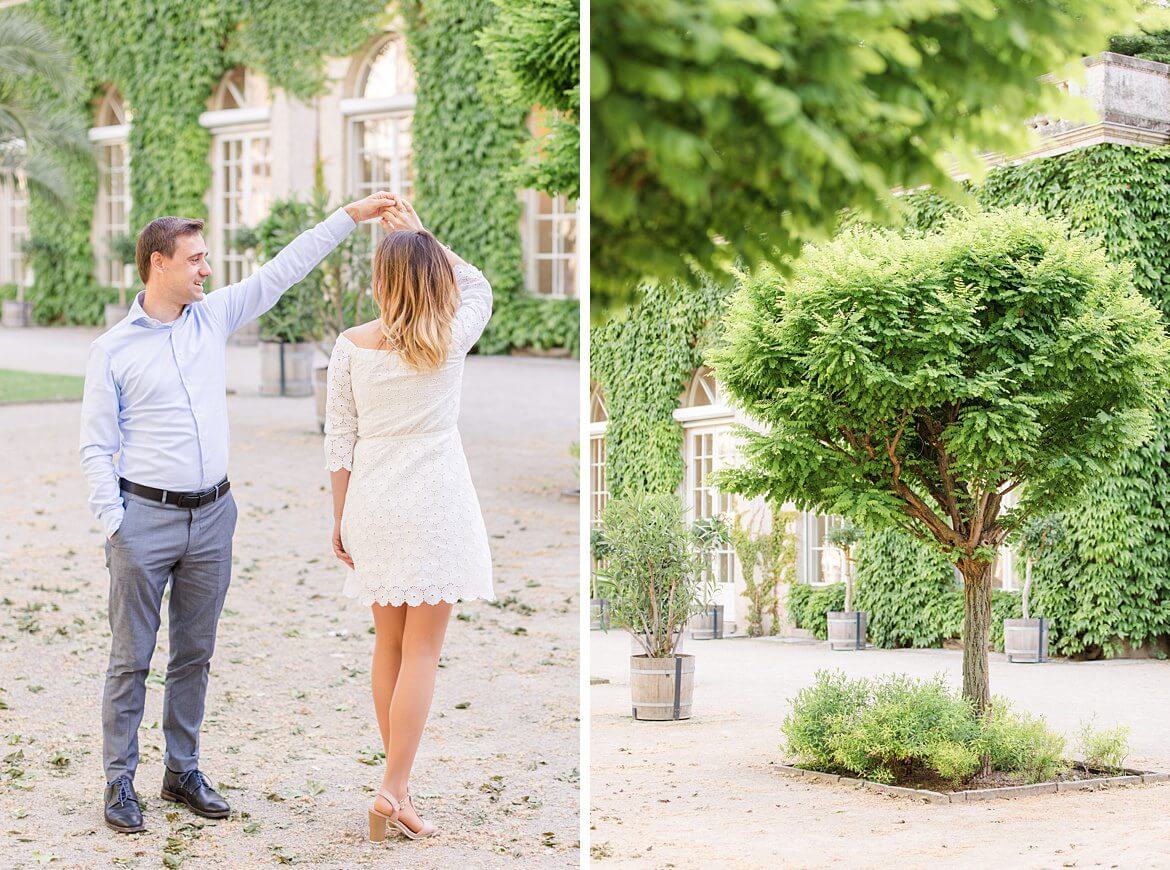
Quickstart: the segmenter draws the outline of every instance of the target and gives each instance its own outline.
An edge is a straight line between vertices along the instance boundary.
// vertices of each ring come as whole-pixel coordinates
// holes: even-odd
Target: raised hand
[[[409,201],[404,197],[396,196],[388,208],[383,211],[381,215],[382,223],[387,232],[402,231],[419,231],[424,229],[420,219]]]
[[[377,191],[362,199],[345,206],[345,210],[356,223],[377,218],[390,208],[398,199],[395,195],[385,191]]]

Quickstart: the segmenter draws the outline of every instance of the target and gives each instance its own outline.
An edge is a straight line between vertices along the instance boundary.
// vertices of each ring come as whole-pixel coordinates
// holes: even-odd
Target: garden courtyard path
[[[817,669],[839,668],[856,677],[897,671],[922,678],[942,672],[953,686],[961,686],[961,652],[945,650],[830,652],[825,644],[767,639],[686,640],[683,651],[697,655],[693,719],[680,722],[634,722],[630,715],[628,634],[591,632],[591,677],[610,680],[591,689],[591,850],[596,867],[678,868],[719,867],[1008,868],[1091,867],[1170,868],[1170,783],[1086,793],[1075,792],[956,805],[930,805],[839,786],[789,779],[774,768],[784,760],[779,729],[795,693],[812,682]],[[1018,708],[1045,715],[1052,726],[1070,736],[1082,720],[1095,716],[1099,725],[1132,725],[1130,766],[1170,772],[1170,746],[1165,717],[1170,707],[1170,662],[1128,660],[1015,666],[992,654],[992,693],[1007,696]]]
[[[405,866],[433,868],[574,867],[578,865],[578,513],[576,464],[578,365],[571,361],[478,357],[468,359],[461,429],[492,543],[498,607],[480,601],[458,605],[447,638],[430,721],[415,768],[420,807],[442,830],[434,840],[412,843],[398,837],[376,847],[366,842],[366,806],[380,777],[380,743],[369,700],[370,611],[339,595],[344,573],[329,551],[330,497],[312,399],[259,398],[257,349],[232,347],[228,350],[233,488],[240,509],[233,580],[219,628],[202,741],[202,765],[234,806],[230,820],[206,821],[160,800],[162,682],[167,652],[166,614],[151,667],[137,783],[149,831],[132,837],[109,832],[102,821],[100,702],[109,638],[102,536],[85,503],[86,490],[77,459],[78,403],[0,407],[3,456],[0,478],[0,816],[0,863],[5,867],[178,867],[245,868],[294,864],[325,868]],[[0,331],[0,367],[80,374],[93,330]]]

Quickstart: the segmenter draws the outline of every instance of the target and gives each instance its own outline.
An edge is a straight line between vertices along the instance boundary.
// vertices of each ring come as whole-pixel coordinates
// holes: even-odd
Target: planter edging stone
[[[1127,770],[1123,774],[1082,780],[1058,781],[983,789],[974,789],[948,793],[890,785],[782,764],[775,765],[783,775],[832,784],[843,785],[898,797],[905,797],[928,803],[959,803],[1088,790],[1098,790],[1119,786],[1150,784],[1170,781],[1170,773]]]

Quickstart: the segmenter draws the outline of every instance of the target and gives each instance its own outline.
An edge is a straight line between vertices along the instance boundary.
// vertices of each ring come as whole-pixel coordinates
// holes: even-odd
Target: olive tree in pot
[[[702,560],[684,522],[683,509],[676,497],[670,494],[633,496],[609,501],[602,514],[607,542],[607,560],[610,582],[610,614],[613,625],[630,632],[642,652],[631,656],[631,696],[634,719],[675,720],[691,717],[694,681],[694,657],[676,652],[685,626],[697,607],[697,589]]]
[[[691,637],[696,640],[721,639],[726,631],[725,606],[720,602],[722,590],[720,580],[714,570],[714,552],[731,541],[730,528],[725,518],[718,514],[697,520],[691,525],[691,534],[697,550],[701,566],[701,575],[697,594],[700,607],[691,624]]]
[[[595,528],[590,531],[591,570],[590,579],[591,598],[590,603],[590,630],[608,631],[610,623],[609,606],[606,591],[609,585],[606,562],[608,547],[603,529]]]
[[[1030,597],[1034,561],[1049,547],[1059,542],[1063,535],[1063,528],[1058,515],[1050,514],[1034,518],[1023,525],[1014,537],[1018,552],[1025,558],[1025,581],[1021,593],[1022,619],[1004,619],[1004,650],[1009,662],[1040,663],[1047,661],[1049,628],[1047,619],[1043,616],[1032,617],[1030,611]]]
[[[326,367],[314,365],[315,349],[328,359],[338,334],[377,315],[369,290],[371,271],[370,235],[360,227],[348,236],[298,284],[287,292],[278,304],[261,319],[262,338],[296,344],[298,372],[297,395],[315,395],[318,428],[323,431],[326,394]],[[258,228],[257,248],[263,260],[271,258],[305,229],[327,218],[332,212],[319,163],[313,194],[310,201],[294,198],[277,201]],[[279,368],[275,368],[270,382],[277,385],[275,392],[279,392]]]
[[[854,578],[853,548],[863,537],[862,528],[847,518],[840,525],[830,530],[825,537],[826,543],[841,550],[844,557],[843,576],[845,588],[844,611],[830,611],[826,613],[828,642],[831,650],[853,650],[864,649],[866,644],[866,625],[867,613],[853,609],[855,587]]]
[[[715,475],[721,489],[848,517],[870,528],[896,527],[934,546],[953,560],[963,579],[963,694],[981,715],[990,710],[989,649],[993,560],[1010,529],[1037,512],[1058,510],[1074,502],[1086,486],[1112,472],[1116,457],[1148,439],[1157,407],[1170,386],[1170,345],[1157,310],[1135,290],[1129,268],[1111,263],[1098,243],[1074,232],[1067,224],[1018,208],[951,218],[939,233],[915,238],[859,226],[802,253],[787,278],[765,268],[744,277],[708,363],[758,428],[742,428],[743,465]],[[1007,520],[1002,510],[1005,495],[1019,489],[1020,501]]]

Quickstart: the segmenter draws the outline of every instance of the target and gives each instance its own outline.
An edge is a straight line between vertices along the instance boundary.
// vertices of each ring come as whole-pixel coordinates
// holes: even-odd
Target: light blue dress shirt
[[[225,372],[226,343],[231,333],[273,307],[284,292],[301,280],[353,230],[355,223],[342,208],[299,236],[249,278],[206,295],[202,301],[187,305],[175,321],[165,324],[145,314],[140,291],[125,318],[93,342],[88,360],[81,414],[80,460],[90,486],[89,505],[110,538],[121,524],[124,508],[118,477],[167,491],[197,491],[211,488],[227,475],[229,442]]]

